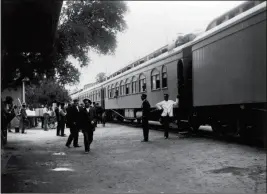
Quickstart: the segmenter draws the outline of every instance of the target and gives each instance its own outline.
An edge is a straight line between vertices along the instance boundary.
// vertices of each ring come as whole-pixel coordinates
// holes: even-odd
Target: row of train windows
[[[138,92],[145,92],[146,90],[146,78],[144,74],[140,74],[139,77],[139,78],[138,82],[136,76],[133,77],[131,82],[130,79],[127,79],[125,85],[123,80],[115,85],[108,86],[107,90],[108,96],[108,98],[113,98],[119,96],[131,94],[134,94]],[[160,71],[156,68],[152,70],[151,75],[151,89],[154,90],[160,89]],[[166,66],[163,66],[162,69],[162,88],[167,88],[167,70]],[[137,89],[137,83],[139,87]]]
[[[144,74],[140,74],[139,76],[139,80],[137,80],[136,76],[133,77],[131,82],[130,79],[127,79],[125,84],[123,80],[122,80],[119,85],[119,82],[115,85],[108,86],[107,89],[108,98],[113,98],[117,96],[121,96],[130,94],[134,94],[138,92],[145,92],[146,90],[146,78]],[[160,89],[160,71],[156,68],[152,70],[151,75],[151,90],[155,90]],[[99,90],[92,93],[81,96],[82,99],[87,98],[91,99],[93,101],[98,101],[101,99],[100,94],[100,90]],[[167,88],[167,70],[166,66],[162,66],[162,77],[161,75],[162,81],[162,88]],[[138,83],[138,87],[137,89],[137,85]]]
[[[95,101],[100,101],[101,97],[100,96],[100,90],[89,94],[85,94],[80,97],[83,99],[88,98],[94,102]]]

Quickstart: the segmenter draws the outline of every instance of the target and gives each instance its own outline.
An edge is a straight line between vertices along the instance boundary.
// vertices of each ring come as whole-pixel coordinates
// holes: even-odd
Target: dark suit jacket
[[[78,105],[79,112],[76,107],[77,106],[73,106],[67,109],[67,121],[69,126],[72,127],[76,127],[80,128],[81,126],[81,121],[82,123],[81,118],[82,110]]]
[[[59,108],[57,107],[56,106],[55,111],[57,122],[59,119]]]
[[[82,121],[81,128],[86,131],[90,130],[94,131],[95,127],[95,125],[94,123],[92,126],[92,120],[95,123],[97,122],[97,118],[96,111],[94,107],[90,107],[89,112],[88,112],[86,108],[83,108],[81,111],[82,116],[81,117]]]
[[[146,118],[149,116],[150,112],[150,103],[146,100],[145,99],[142,103],[142,113],[143,117],[147,117]]]

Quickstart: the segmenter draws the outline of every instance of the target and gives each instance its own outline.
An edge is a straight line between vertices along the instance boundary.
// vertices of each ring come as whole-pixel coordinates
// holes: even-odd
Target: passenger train
[[[163,100],[163,94],[168,93],[170,99],[175,100],[177,94],[181,95],[179,107],[174,110],[176,119],[179,123],[186,122],[192,130],[197,130],[202,125],[210,125],[215,132],[225,132],[236,133],[243,137],[249,137],[252,133],[265,138],[265,131],[266,106],[267,102],[266,97],[266,1],[249,1],[242,4],[213,20],[208,26],[205,32],[201,34],[190,34],[178,37],[173,44],[167,45],[144,57],[128,65],[110,76],[103,82],[76,93],[71,97],[81,100],[88,98],[105,108],[110,119],[115,117],[132,120],[136,119],[140,121],[142,115],[140,95],[145,92],[152,108],[155,109],[155,104]],[[152,114],[150,120],[158,120],[161,116],[156,112]]]

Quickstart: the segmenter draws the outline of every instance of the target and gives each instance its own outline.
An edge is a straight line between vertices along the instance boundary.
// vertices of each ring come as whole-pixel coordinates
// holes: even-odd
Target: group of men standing
[[[164,131],[164,135],[165,139],[168,139],[169,137],[169,124],[173,117],[173,107],[178,105],[179,101],[179,95],[177,95],[176,101],[170,100],[169,101],[169,96],[168,94],[164,94],[164,101],[162,101],[156,104],[156,107],[157,109],[162,111],[161,116],[163,121]],[[143,132],[144,140],[143,138],[142,142],[148,142],[149,138],[149,125],[148,123],[150,111],[151,106],[147,99],[147,95],[146,94],[142,94],[141,96],[142,104],[142,118]]]
[[[90,146],[93,140],[93,133],[94,133],[97,121],[97,116],[95,108],[91,106],[92,102],[88,99],[84,99],[83,101],[84,103],[84,107],[80,107],[79,104],[78,100],[74,100],[74,105],[67,108],[66,119],[67,123],[65,123],[69,126],[70,130],[70,134],[66,143],[66,145],[69,149],[72,142],[74,147],[81,147],[78,143],[79,131],[82,130],[84,137],[84,141],[85,153],[89,153],[90,149]]]

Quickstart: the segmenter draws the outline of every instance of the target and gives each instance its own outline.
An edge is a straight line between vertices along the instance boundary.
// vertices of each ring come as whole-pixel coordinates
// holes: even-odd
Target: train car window
[[[160,88],[160,73],[157,69],[153,69],[151,73],[151,86],[152,90],[155,90]]]
[[[125,94],[124,90],[125,84],[124,86],[124,82],[123,79],[120,83],[120,95],[124,95]]]
[[[111,86],[108,87],[108,93],[110,99],[112,97]]]
[[[119,87],[119,82],[116,83],[116,87],[117,95],[115,96],[119,96],[119,89],[120,85]]]
[[[126,82],[126,86],[125,84],[126,88],[125,86],[125,92],[127,96],[130,92],[130,79],[127,79]]]
[[[144,74],[140,74],[139,79],[139,92],[143,92],[146,91],[146,79]]]
[[[112,95],[111,93],[113,99],[115,95],[115,85],[113,83],[112,88]]]
[[[162,68],[162,88],[167,88],[167,84],[168,86],[167,81],[167,68],[168,67],[164,66]]]
[[[132,79],[132,92],[133,94],[136,93],[137,89],[136,86],[137,88],[137,77],[134,76]]]

